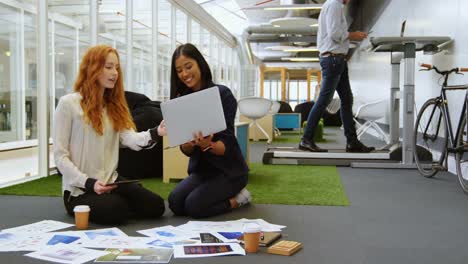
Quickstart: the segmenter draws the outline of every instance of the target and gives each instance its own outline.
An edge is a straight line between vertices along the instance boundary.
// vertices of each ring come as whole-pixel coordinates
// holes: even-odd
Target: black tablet
[[[122,181],[118,181],[111,183],[106,184],[105,186],[112,186],[124,184],[137,183],[140,181],[138,180],[126,180]]]

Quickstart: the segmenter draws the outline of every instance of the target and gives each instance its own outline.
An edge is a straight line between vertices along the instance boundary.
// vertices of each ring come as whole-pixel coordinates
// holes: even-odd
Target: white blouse
[[[63,175],[62,184],[62,191],[69,190],[72,196],[79,196],[85,192],[79,188],[85,188],[85,183],[88,178],[93,178],[104,183],[110,183],[115,181],[118,175],[117,170],[119,154],[119,142],[123,145],[137,151],[146,146],[150,143],[151,137],[149,131],[140,132],[138,133],[131,129],[118,132],[114,131],[112,123],[105,110],[103,114],[103,135],[98,135],[91,125],[84,121],[84,114],[80,104],[82,97],[79,93],[75,93],[63,96],[60,100],[55,112],[54,137],[54,156],[57,167]]]

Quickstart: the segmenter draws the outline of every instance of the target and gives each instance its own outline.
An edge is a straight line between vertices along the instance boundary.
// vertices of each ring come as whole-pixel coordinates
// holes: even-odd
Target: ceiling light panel
[[[305,27],[309,27],[312,25],[317,24],[317,20],[312,18],[304,17],[282,17],[284,18],[279,18],[270,20],[270,22],[273,26],[288,27],[298,27],[296,28]]]
[[[294,4],[292,5],[280,5],[263,7],[261,6],[255,6],[243,8],[243,10],[256,10],[261,9],[269,11],[273,11],[290,10],[321,10],[322,8],[322,4]]]
[[[282,57],[281,60],[285,61],[302,62],[319,62],[319,58],[315,57]]]

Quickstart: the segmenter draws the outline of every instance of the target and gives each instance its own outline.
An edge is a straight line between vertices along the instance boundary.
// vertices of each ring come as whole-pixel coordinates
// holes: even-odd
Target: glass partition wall
[[[152,4],[151,0],[141,0],[137,1],[133,1],[133,22],[132,26],[133,42],[132,52],[133,60],[133,83],[132,87],[127,87],[127,89],[138,93],[145,94],[149,97],[153,97],[152,62],[152,11],[151,13]]]
[[[35,140],[37,139],[37,69],[36,25],[36,15],[25,11],[23,11],[24,17],[24,29],[23,33],[24,39],[23,45],[24,55],[19,57],[19,61],[24,63],[20,70],[20,76],[24,76],[24,83],[19,84],[15,89],[18,96],[19,105],[12,104],[11,108],[13,112],[17,112],[16,125],[18,131],[16,140],[24,141]],[[1,137],[0,135],[0,142],[5,142]],[[25,115],[21,116],[19,111]],[[24,99],[20,98],[24,96]]]
[[[158,26],[157,24],[158,32],[158,65],[155,66],[158,67],[158,76],[157,95],[156,100],[163,101],[167,100],[170,95],[170,67],[172,51],[172,45],[171,40],[172,32],[172,28],[171,24],[172,20],[172,8],[170,3],[166,0],[161,0],[163,1],[158,1],[158,8],[157,12],[158,16]]]
[[[21,14],[19,10],[0,4],[0,14],[9,14],[9,16],[0,16],[0,27],[3,29],[0,33],[0,142],[16,141],[25,138],[21,133],[22,125],[20,112],[23,104],[19,93],[21,89],[16,88],[23,84],[17,83],[21,80],[16,76],[20,71],[18,70],[22,56],[20,52],[21,50],[20,38],[21,38],[20,24]]]
[[[49,107],[45,114],[49,114],[49,129],[52,134],[53,116],[56,105],[62,96],[72,92],[81,59],[90,45],[91,34],[96,33],[97,44],[106,44],[114,47],[119,51],[125,81],[128,46],[127,39],[128,18],[132,20],[131,55],[132,71],[131,84],[124,89],[144,94],[153,100],[164,101],[169,99],[170,91],[170,70],[172,51],[179,45],[189,41],[198,47],[212,67],[214,81],[231,87],[236,96],[239,82],[239,61],[234,40],[226,42],[223,37],[216,34],[205,15],[194,15],[177,4],[178,0],[98,1],[97,8],[97,21],[92,19],[91,12],[92,6],[90,0],[47,0],[48,20],[48,40],[47,55],[49,92],[50,98]],[[13,171],[8,165],[9,159],[2,156],[20,148],[36,147],[38,143],[38,114],[37,109],[38,89],[42,89],[38,83],[37,73],[40,66],[37,62],[38,49],[37,45],[37,0],[0,0],[0,25],[3,30],[0,33],[0,171]],[[36,167],[15,173],[20,177],[37,174],[38,154],[33,154],[34,158],[27,160]],[[156,64],[152,58],[153,41],[157,41]],[[132,3],[131,18],[127,17],[128,3]],[[4,186],[8,179],[0,178],[0,186]],[[157,29],[154,37],[152,27]],[[11,174],[5,178],[14,179]]]
[[[6,158],[8,149],[15,147],[24,147],[37,145],[37,122],[38,118],[37,109],[38,88],[37,81],[37,72],[36,19],[32,0],[25,3],[19,2],[17,7],[0,2],[0,54],[0,169],[2,173],[0,177],[0,182],[12,182],[38,172],[38,157],[36,148],[23,149],[15,153],[16,162],[12,162]]]

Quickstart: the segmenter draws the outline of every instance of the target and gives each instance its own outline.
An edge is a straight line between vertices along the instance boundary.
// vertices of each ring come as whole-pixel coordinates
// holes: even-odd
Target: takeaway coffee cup
[[[79,205],[74,207],[75,220],[76,228],[80,230],[83,230],[88,229],[89,217],[90,207],[87,205]]]
[[[244,226],[244,236],[243,234],[244,238],[245,251],[248,253],[255,253],[258,251],[259,245],[259,241],[260,237],[261,229],[259,225],[254,223],[249,223],[245,225]]]

